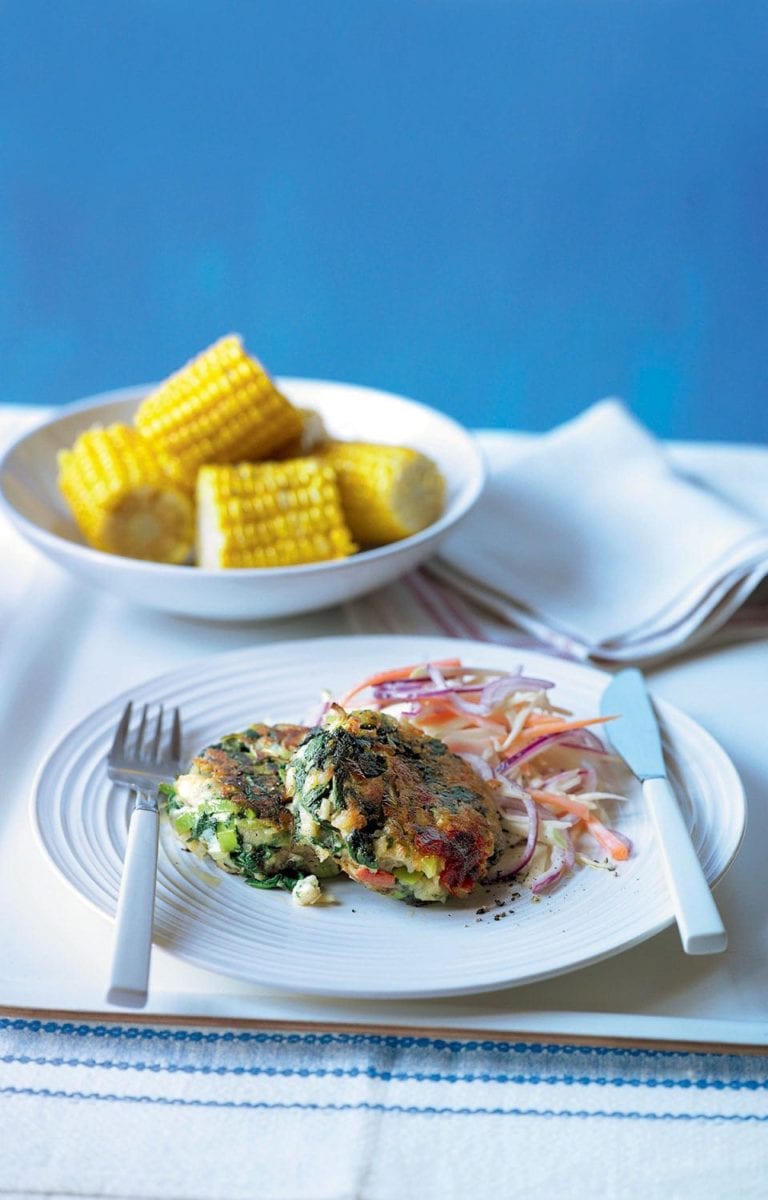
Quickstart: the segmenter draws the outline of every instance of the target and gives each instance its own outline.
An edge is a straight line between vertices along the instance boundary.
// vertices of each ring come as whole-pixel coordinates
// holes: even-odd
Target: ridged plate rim
[[[625,773],[628,799],[617,822],[634,840],[633,856],[613,873],[583,869],[552,895],[533,902],[527,892],[487,914],[477,914],[482,897],[460,905],[408,907],[345,881],[329,885],[336,904],[300,909],[286,893],[257,891],[182,851],[165,823],[161,829],[155,928],[155,943],[187,962],[258,986],[308,994],[350,998],[423,998],[477,993],[539,981],[598,962],[650,938],[674,920],[639,786]],[[465,662],[511,670],[520,666],[556,681],[556,699],[580,715],[596,714],[608,673],[536,651],[453,638],[379,635],[304,639],[220,653],[154,677],[94,709],[60,739],[38,771],[31,802],[31,818],[39,844],[57,873],[94,909],[114,917],[130,809],[129,797],[107,781],[105,756],[125,701],[179,704],[185,719],[185,755],[191,756],[208,741],[254,720],[304,720],[316,710],[324,686],[338,693],[368,671],[431,658],[457,656]],[[744,793],[734,766],[719,744],[694,721],[672,705],[656,699],[670,774],[710,885],[722,877],[738,851],[747,821]]]

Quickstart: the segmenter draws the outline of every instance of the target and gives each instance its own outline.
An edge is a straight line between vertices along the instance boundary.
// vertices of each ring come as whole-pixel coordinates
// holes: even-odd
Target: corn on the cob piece
[[[142,401],[135,418],[136,427],[152,443],[168,472],[177,483],[194,491],[197,468],[204,464],[264,459],[300,433],[302,425],[297,409],[279,392],[261,364],[246,352],[238,335],[230,335],[221,339],[174,374]]]
[[[421,452],[406,447],[355,442],[332,441],[319,452],[320,457],[334,468],[337,476],[344,512],[353,536],[361,545],[371,547],[387,544],[418,532],[437,519],[443,510],[446,483],[437,465]]]
[[[167,563],[182,563],[190,557],[194,542],[194,511],[191,498],[166,475],[153,449],[134,428],[118,423],[103,429],[95,428],[81,434],[71,449],[60,452],[58,484],[87,542],[95,548],[109,553]]]
[[[314,458],[298,458],[283,462],[249,463],[203,466],[197,474],[197,562],[202,568],[278,567],[346,557],[357,549],[344,519],[334,472],[330,467]]]
[[[314,454],[329,440],[323,419],[319,413],[311,409],[301,408],[297,410],[302,424],[299,434],[281,447],[269,457],[281,460],[289,458],[304,457]]]

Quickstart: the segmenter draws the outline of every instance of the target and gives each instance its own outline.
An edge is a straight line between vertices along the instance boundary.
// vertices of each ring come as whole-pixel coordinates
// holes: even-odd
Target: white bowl
[[[454,420],[420,403],[369,388],[333,382],[282,378],[277,385],[298,406],[318,410],[330,434],[341,439],[399,443],[423,451],[436,461],[448,483],[444,514],[425,530],[393,544],[329,562],[281,568],[212,570],[154,563],[102,553],[86,546],[57,487],[57,453],[73,444],[79,432],[95,424],[130,420],[149,386],[129,388],[98,395],[64,409],[14,442],[0,460],[0,502],[18,531],[48,557],[89,584],[109,590],[137,604],[184,615],[223,620],[271,618],[316,610],[362,595],[410,571],[434,552],[442,538],[469,512],[481,493],[485,474],[483,458],[475,440]]]

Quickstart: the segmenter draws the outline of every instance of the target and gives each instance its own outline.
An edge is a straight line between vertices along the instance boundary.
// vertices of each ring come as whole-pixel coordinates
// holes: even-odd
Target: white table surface
[[[148,1016],[324,1023],[340,1026],[450,1028],[522,1034],[728,1045],[768,1046],[768,920],[762,900],[762,848],[768,839],[768,769],[763,748],[768,639],[735,644],[675,661],[649,674],[653,689],[700,722],[727,750],[742,777],[749,805],[749,831],[735,864],[716,891],[729,932],[729,951],[717,957],[684,957],[674,927],[615,958],[561,978],[479,997],[386,1003],[317,999],[263,990],[189,966],[160,949],[154,951]],[[28,803],[37,764],[66,729],[99,704],[148,677],[220,651],[267,641],[349,633],[349,615],[340,609],[277,622],[226,624],[180,619],[123,604],[113,596],[85,588],[29,550],[10,529],[2,530],[14,567],[0,578],[0,656],[4,822],[0,830],[5,868],[0,879],[0,901],[19,916],[0,927],[0,981],[4,1006],[23,1010],[105,1013],[104,980],[112,943],[112,921],[87,907],[53,871],[30,832]],[[753,487],[768,455],[750,448],[724,448],[697,456],[724,487]]]
[[[103,1003],[113,922],[90,908],[58,878],[33,839],[28,811],[36,766],[58,738],[90,709],[149,677],[218,652],[259,643],[360,630],[391,632],[386,603],[266,624],[219,625],[164,616],[83,588],[32,552],[0,521],[0,863],[0,1194],[11,1197],[249,1200],[402,1200],[464,1200],[467,1195],[556,1192],[573,1200],[620,1196],[629,1200],[761,1198],[768,1194],[768,980],[763,866],[768,835],[768,756],[764,750],[768,638],[713,648],[654,670],[649,679],[656,693],[688,712],[722,743],[742,776],[749,804],[748,833],[735,863],[716,891],[731,939],[726,955],[686,959],[673,927],[607,962],[543,983],[467,999],[381,1004],[320,1000],[259,990],[186,965],[158,948],[154,953],[149,1005],[145,1014],[114,1012]],[[764,486],[768,453],[750,448],[694,449],[693,458],[732,492]],[[0,435],[28,416],[0,408]]]

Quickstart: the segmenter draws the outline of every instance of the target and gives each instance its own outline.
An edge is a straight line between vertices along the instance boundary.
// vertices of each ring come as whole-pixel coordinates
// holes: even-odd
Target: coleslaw
[[[616,759],[592,729],[612,717],[574,718],[571,712],[552,701],[553,681],[527,675],[521,667],[512,673],[467,666],[455,658],[391,669],[362,679],[339,700],[341,707],[368,707],[408,721],[426,734],[441,739],[451,751],[463,757],[496,791],[498,808],[509,844],[486,883],[524,882],[535,896],[548,892],[582,865],[610,870],[629,858],[632,848],[629,839],[611,824],[606,807],[625,798],[604,785],[601,767]]]

